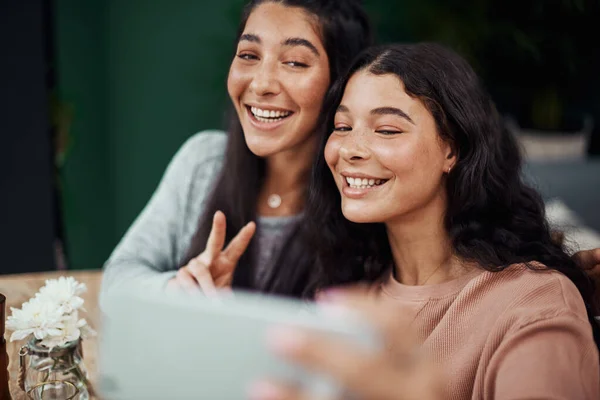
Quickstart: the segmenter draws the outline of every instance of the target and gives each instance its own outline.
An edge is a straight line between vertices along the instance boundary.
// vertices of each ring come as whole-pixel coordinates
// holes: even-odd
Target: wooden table
[[[93,329],[100,330],[100,313],[98,305],[98,297],[101,280],[101,271],[52,271],[54,272],[0,276],[0,292],[7,297],[7,316],[11,315],[10,307],[20,308],[22,303],[30,298],[45,284],[45,280],[65,276],[72,276],[78,281],[87,285],[88,291],[82,296],[85,302],[84,306],[87,311],[80,316],[85,318]],[[7,350],[10,360],[9,368],[10,376],[10,387],[13,400],[26,400],[27,398],[17,385],[18,368],[19,364],[18,357],[19,348],[25,343],[23,342],[7,342]],[[97,365],[96,367],[97,344],[96,338],[90,338],[83,342],[84,363],[90,375],[90,380],[93,385],[96,381]],[[5,337],[8,341],[11,332],[7,332]]]

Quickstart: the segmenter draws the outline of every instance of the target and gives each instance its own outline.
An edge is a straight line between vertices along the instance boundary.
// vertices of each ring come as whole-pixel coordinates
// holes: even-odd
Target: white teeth
[[[273,122],[273,118],[278,121],[292,114],[288,111],[270,110],[260,109],[256,107],[249,107],[254,116],[262,122]],[[258,118],[261,117],[262,119]]]
[[[283,117],[277,118],[268,118],[255,116],[256,119],[261,122],[272,123],[270,122],[275,122],[279,121],[283,119]]]
[[[351,188],[355,188],[364,189],[371,188],[377,186],[386,182],[385,180],[377,179],[373,179],[345,177],[346,180],[348,184]]]

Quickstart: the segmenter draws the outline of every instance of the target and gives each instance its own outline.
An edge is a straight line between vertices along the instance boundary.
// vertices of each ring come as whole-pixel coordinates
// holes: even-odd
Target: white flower
[[[90,328],[85,319],[79,319],[76,312],[65,319],[63,327],[60,329],[58,334],[52,336],[48,336],[40,342],[41,345],[50,348],[58,347],[77,340],[80,338],[86,338],[97,334],[94,330]]]
[[[85,319],[82,319],[78,321],[78,322],[80,329],[82,338],[87,338],[92,337],[97,335],[96,331],[90,327]]]
[[[61,277],[57,279],[47,280],[45,286],[40,289],[36,296],[38,298],[42,299],[43,302],[50,302],[56,304],[60,311],[67,315],[74,311],[82,308],[84,301],[79,295],[84,293],[87,289],[85,284],[77,282],[73,277]]]
[[[86,324],[84,319],[78,320],[75,314],[64,320],[62,328],[58,330],[56,334],[47,336],[45,339],[40,342],[41,345],[47,347],[51,349],[55,347],[62,346],[69,342],[75,341],[79,339],[81,335],[80,327]]]
[[[79,309],[83,310],[84,300],[78,296],[86,291],[86,285],[77,282],[73,277],[61,278],[46,281],[46,285],[31,299],[22,305],[21,309],[11,308],[12,314],[7,320],[7,328],[13,331],[10,340],[12,341],[25,339],[32,335],[39,341],[41,345],[50,348],[56,347],[83,338],[97,334],[87,323],[85,319],[79,319]]]
[[[24,339],[32,334],[39,340],[59,334],[63,324],[64,317],[62,312],[55,303],[47,302],[37,298],[33,298],[23,304],[21,309],[11,308],[12,315],[7,318],[6,324],[8,329],[14,331],[10,339],[12,341]]]

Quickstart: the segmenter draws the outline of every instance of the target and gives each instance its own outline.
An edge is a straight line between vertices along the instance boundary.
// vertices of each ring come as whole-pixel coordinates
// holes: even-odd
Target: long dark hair
[[[312,293],[324,287],[356,281],[373,281],[380,278],[393,262],[388,239],[384,224],[356,224],[345,219],[341,211],[340,195],[324,159],[324,146],[333,128],[333,115],[341,100],[345,86],[352,75],[362,70],[378,75],[392,74],[400,79],[409,95],[422,101],[434,118],[440,138],[452,144],[458,159],[448,176],[446,186],[448,203],[445,219],[445,227],[452,241],[454,253],[461,259],[475,262],[487,271],[500,271],[512,264],[525,263],[531,268],[540,268],[536,261],[567,276],[577,287],[586,305],[597,343],[600,338],[594,316],[593,302],[594,286],[592,281],[551,237],[541,196],[523,182],[521,173],[522,161],[517,141],[505,127],[490,97],[470,65],[461,57],[452,51],[436,44],[415,44],[411,45],[391,45],[371,48],[361,54],[354,62],[346,76],[334,85],[324,106],[330,111],[326,126],[328,132],[322,136],[319,155],[314,167],[306,213],[310,219],[310,234],[319,253],[320,262],[307,290]]]
[[[193,237],[186,256],[180,265],[186,265],[190,260],[204,250],[211,229],[213,215],[218,210],[223,211],[227,218],[226,243],[247,223],[256,220],[257,200],[265,175],[265,165],[264,160],[252,153],[246,145],[242,128],[236,113],[232,108],[228,132],[228,139],[224,164],[212,192],[207,200],[204,212],[200,217],[197,231]],[[320,24],[320,31],[329,62],[331,83],[339,78],[354,58],[372,43],[371,28],[366,14],[358,0],[253,0],[248,3],[243,11],[237,38],[243,33],[247,20],[254,9],[261,4],[267,2],[278,3],[288,7],[298,7],[315,16]],[[238,263],[233,280],[233,287],[258,290],[285,295],[298,296],[303,292],[312,263],[309,250],[303,238],[297,234],[297,227],[293,227],[289,234],[285,248],[272,262],[269,278],[264,282],[253,282],[254,268],[258,245],[254,239]]]

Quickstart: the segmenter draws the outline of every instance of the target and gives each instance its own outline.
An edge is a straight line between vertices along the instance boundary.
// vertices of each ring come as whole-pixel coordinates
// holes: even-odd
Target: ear
[[[450,172],[455,165],[457,161],[457,152],[456,152],[452,143],[446,142],[444,142],[444,146],[443,149],[445,157],[445,161],[443,165],[445,174],[446,173],[450,173]]]

